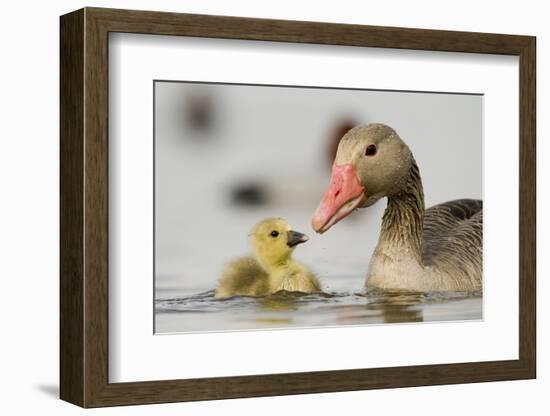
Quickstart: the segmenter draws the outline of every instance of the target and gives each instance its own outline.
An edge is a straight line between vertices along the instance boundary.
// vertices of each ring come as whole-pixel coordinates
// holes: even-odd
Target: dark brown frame
[[[60,323],[60,395],[63,400],[85,407],[90,407],[327,392],[536,378],[536,278],[535,274],[536,256],[536,131],[536,38],[526,36],[444,31],[247,18],[91,8],[86,8],[61,16],[60,57],[61,74],[60,107],[61,160]],[[356,46],[511,55],[519,56],[520,74],[520,140],[518,144],[520,157],[519,287],[519,360],[280,374],[126,383],[109,383],[108,376],[108,80],[108,36],[109,32],[116,32]]]

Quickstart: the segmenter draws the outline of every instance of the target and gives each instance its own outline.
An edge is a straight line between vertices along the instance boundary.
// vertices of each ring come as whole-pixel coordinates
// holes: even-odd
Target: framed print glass
[[[535,376],[535,43],[533,37],[87,8],[61,17],[61,397],[85,407],[531,378]]]

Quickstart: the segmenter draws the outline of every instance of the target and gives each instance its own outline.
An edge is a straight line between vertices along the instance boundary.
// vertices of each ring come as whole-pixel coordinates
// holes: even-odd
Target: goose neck
[[[398,251],[402,255],[408,255],[415,258],[420,264],[422,257],[423,225],[424,225],[424,200],[423,189],[419,170],[417,165],[413,158],[410,171],[398,191],[388,196],[387,206],[383,217],[381,234],[379,239],[378,248],[382,248],[393,251]]]

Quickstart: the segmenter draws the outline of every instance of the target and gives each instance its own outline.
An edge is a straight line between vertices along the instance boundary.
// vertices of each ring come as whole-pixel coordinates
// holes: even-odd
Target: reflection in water
[[[422,300],[421,294],[413,293],[409,293],[405,294],[401,293],[387,293],[385,294],[379,294],[379,299],[374,299],[367,303],[366,308],[371,311],[378,311],[383,318],[383,323],[424,322],[422,309],[417,306]]]
[[[338,292],[319,294],[304,294],[288,292],[282,292],[262,298],[238,297],[220,299],[214,298],[214,290],[187,297],[156,300],[156,333],[204,331],[216,331],[281,328],[379,324],[463,320],[478,320],[482,318],[482,299],[480,293],[364,293]]]
[[[278,293],[271,296],[259,299],[260,305],[261,310],[268,311],[296,311],[299,307],[297,303],[297,298],[294,296],[287,296]]]

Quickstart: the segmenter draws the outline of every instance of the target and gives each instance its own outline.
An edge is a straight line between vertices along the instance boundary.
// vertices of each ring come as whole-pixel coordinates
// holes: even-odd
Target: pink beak
[[[366,195],[364,187],[360,184],[356,174],[355,167],[350,163],[340,165],[333,165],[331,180],[329,186],[312,218],[312,226],[315,231],[322,234],[339,221],[351,213],[360,203]]]

